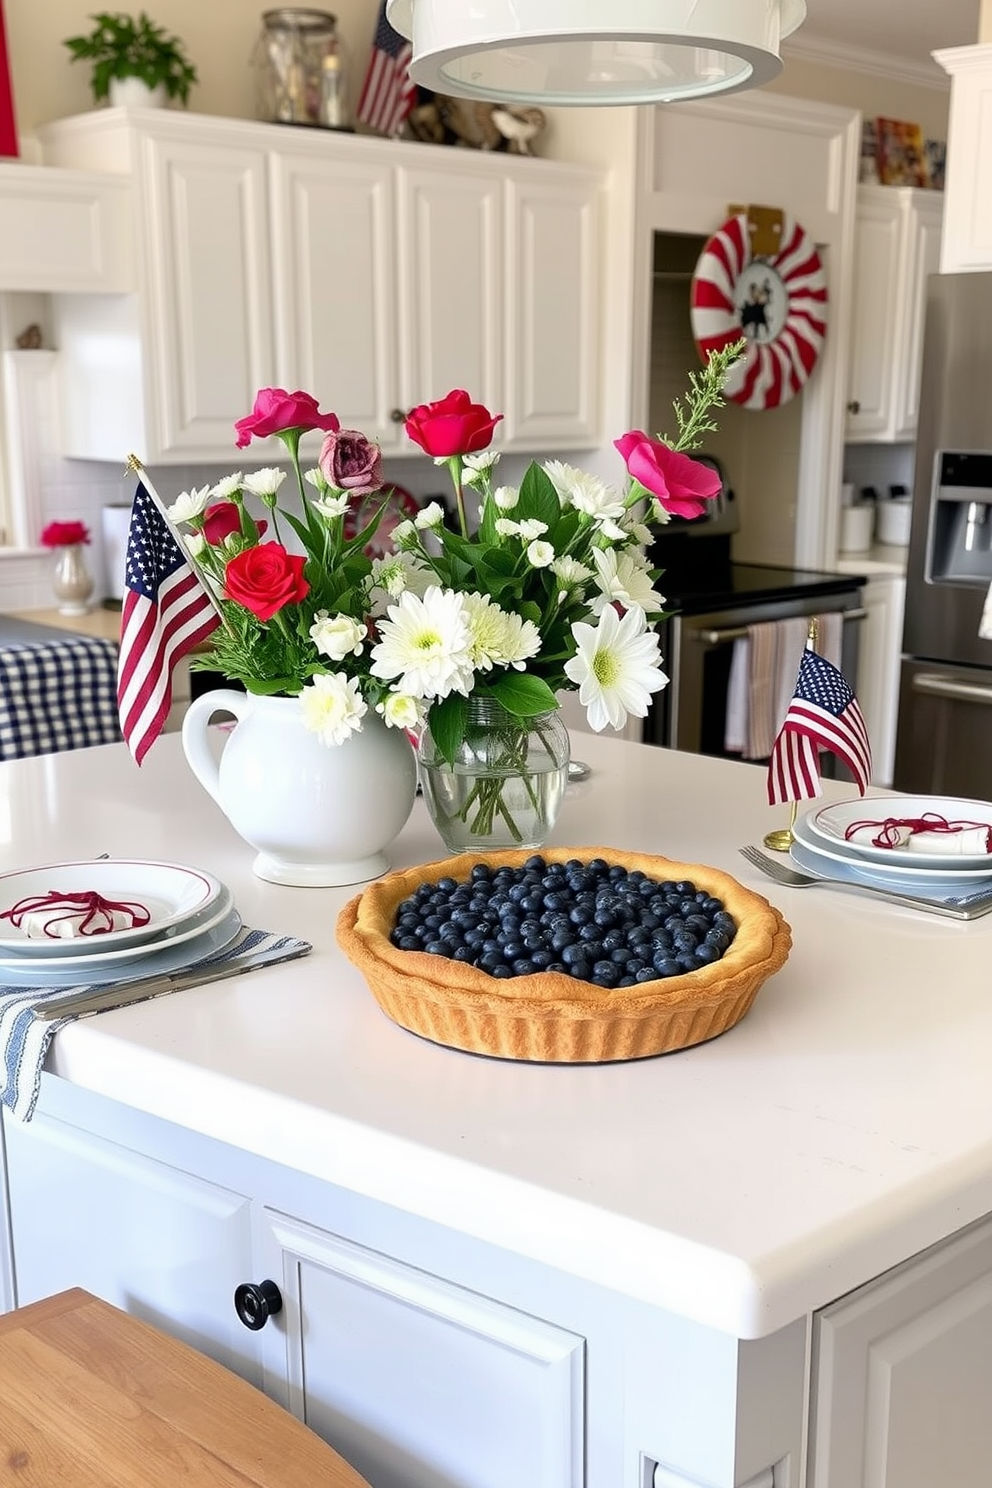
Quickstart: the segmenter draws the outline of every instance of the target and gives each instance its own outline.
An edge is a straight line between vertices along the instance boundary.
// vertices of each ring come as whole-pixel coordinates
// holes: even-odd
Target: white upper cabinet
[[[499,438],[505,448],[542,450],[595,445],[598,437],[598,226],[601,177],[596,171],[539,161],[161,111],[106,110],[48,126],[39,133],[51,163],[126,173],[132,182],[138,294],[115,304],[102,297],[57,297],[64,454],[81,458],[118,458],[124,445],[149,462],[231,462],[234,421],[249,411],[258,387],[305,388],[343,421],[380,441],[387,453],[408,449],[402,423],[409,408],[460,387],[507,417]],[[255,445],[253,458],[274,458],[279,448]]]
[[[845,437],[850,442],[910,442],[916,430],[927,278],[939,268],[943,200],[940,193],[908,188],[861,186],[858,191]]]
[[[0,291],[57,292],[127,291],[134,287],[130,190],[127,182],[77,170],[56,170],[19,164],[0,164],[0,218],[4,224],[0,242]]]

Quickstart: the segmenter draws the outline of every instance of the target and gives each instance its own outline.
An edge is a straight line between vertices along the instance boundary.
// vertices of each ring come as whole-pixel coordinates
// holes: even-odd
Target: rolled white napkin
[[[923,854],[958,855],[980,856],[989,852],[989,828],[982,826],[971,828],[964,828],[955,832],[917,832],[910,837],[907,846],[910,851]]]
[[[31,939],[92,939],[94,934],[103,935],[117,930],[130,928],[135,924],[134,915],[118,911],[104,913],[112,917],[113,926],[105,925],[98,931],[88,930],[84,936],[81,927],[91,912],[85,908],[75,911],[64,909],[54,910],[50,907],[43,910],[28,912],[21,918],[20,929]]]

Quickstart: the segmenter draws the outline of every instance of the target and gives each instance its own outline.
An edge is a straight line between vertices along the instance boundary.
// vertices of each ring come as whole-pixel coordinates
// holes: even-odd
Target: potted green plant
[[[109,99],[111,104],[164,102],[166,97],[187,103],[190,89],[197,80],[196,70],[187,59],[183,44],[178,37],[168,34],[142,11],[136,19],[128,14],[105,12],[91,15],[95,28],[87,35],[64,40],[73,60],[92,61],[91,89],[97,103]],[[137,81],[141,99],[135,97],[131,87]]]

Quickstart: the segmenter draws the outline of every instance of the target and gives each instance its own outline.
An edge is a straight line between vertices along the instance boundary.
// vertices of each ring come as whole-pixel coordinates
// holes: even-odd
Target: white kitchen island
[[[187,770],[177,736],[159,739],[139,772],[121,745],[21,761],[0,769],[0,867],[15,868],[101,853],[201,864],[230,885],[246,923],[312,939],[307,960],[72,1023],[55,1037],[34,1120],[4,1120],[11,1253],[5,1271],[9,1306],[78,1284],[170,1329],[262,1385],[324,1435],[378,1488],[934,1488],[986,1488],[992,1476],[992,992],[992,917],[965,925],[833,890],[779,890],[749,867],[735,849],[787,821],[787,808],[767,808],[763,769],[582,734],[577,751],[593,766],[589,782],[570,787],[554,842],[632,848],[721,867],[774,900],[793,927],[794,951],[737,1027],[706,1045],[638,1063],[564,1068],[490,1060],[432,1045],[391,1024],[334,943],[336,913],[355,891],[276,887],[250,875],[252,855]],[[257,1333],[240,1324],[231,1299],[237,1285],[272,1280],[283,1306]],[[420,802],[393,852],[397,867],[445,855]]]

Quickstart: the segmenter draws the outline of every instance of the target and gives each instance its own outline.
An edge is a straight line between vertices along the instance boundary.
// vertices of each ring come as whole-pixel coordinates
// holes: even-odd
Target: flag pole
[[[138,476],[159,513],[183,554],[196,581],[222,622],[226,623],[221,606],[200,573],[188,549],[185,538],[172,521],[164,504],[148,474],[147,469],[134,453],[128,453],[124,475],[133,474]]]
[[[794,832],[798,811],[798,801],[792,800],[788,827],[773,830],[764,835],[763,841],[764,846],[773,851],[788,852],[795,838]],[[816,649],[819,629],[817,616],[811,616],[808,623],[807,637],[805,645],[806,649]]]

